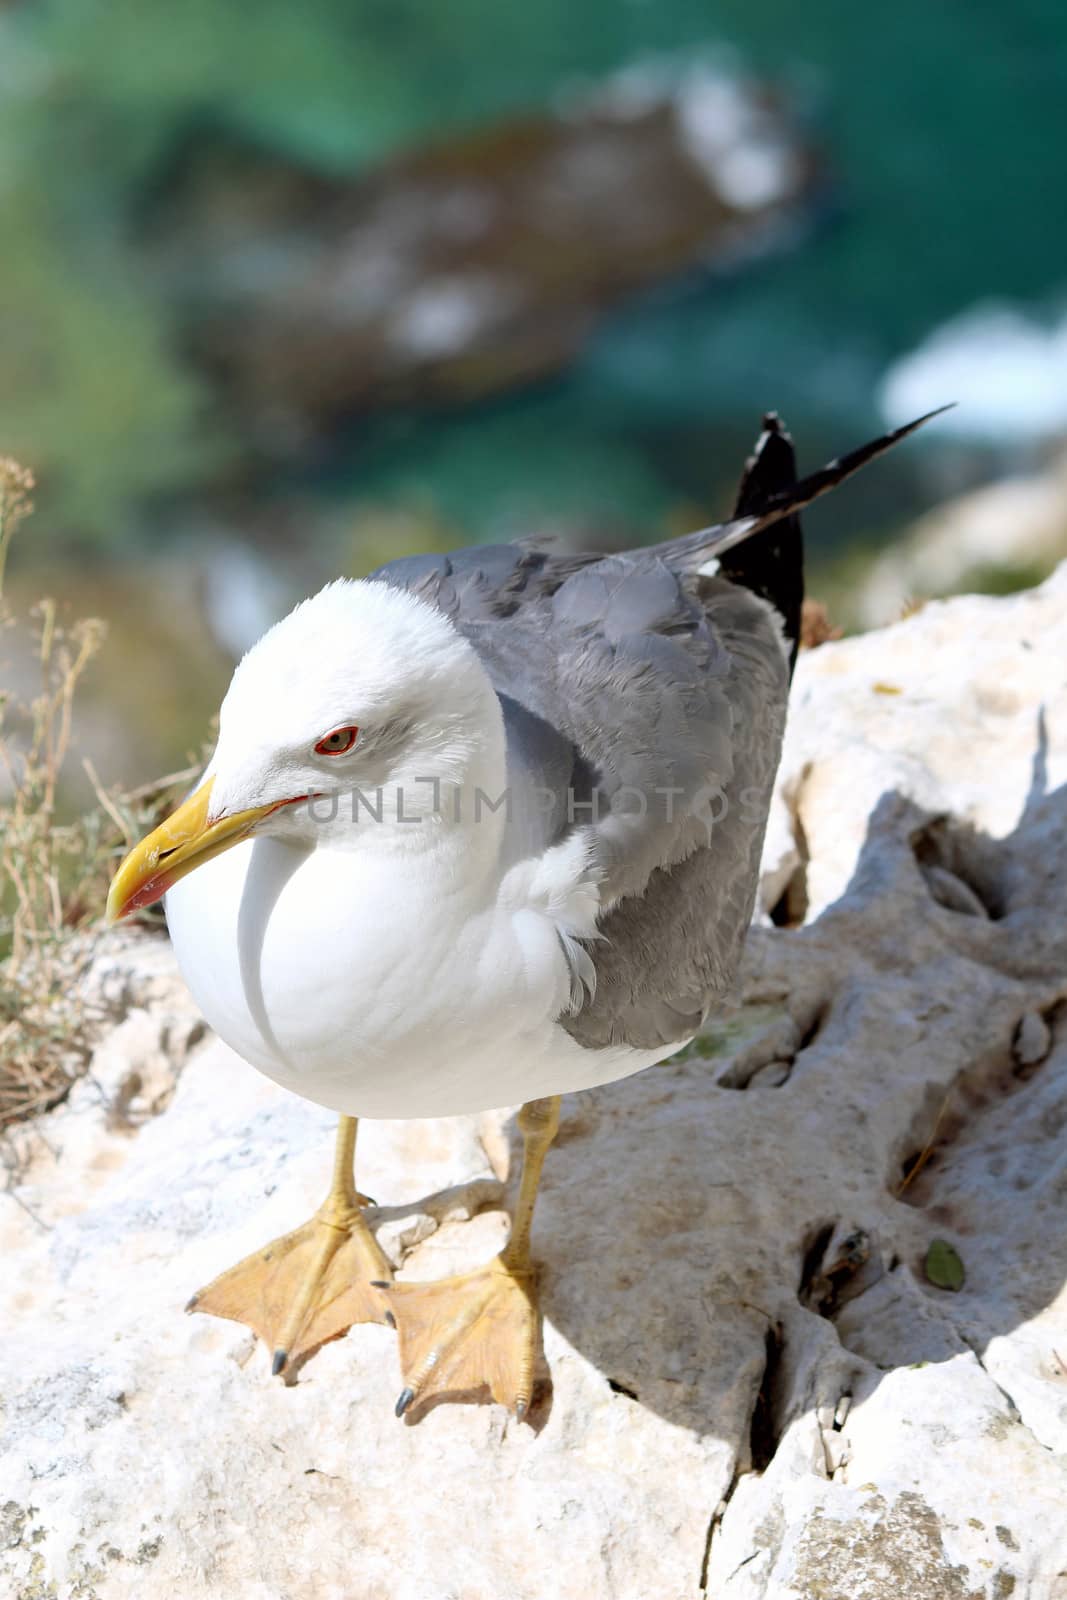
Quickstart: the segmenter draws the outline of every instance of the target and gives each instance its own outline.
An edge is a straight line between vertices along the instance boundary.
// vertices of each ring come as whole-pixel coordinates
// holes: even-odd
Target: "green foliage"
[[[0,260],[0,435],[20,457],[47,464],[49,518],[65,529],[99,541],[117,538],[128,520],[131,500],[192,487],[210,471],[221,454],[215,435],[204,426],[205,405],[197,383],[174,360],[167,348],[157,306],[120,257],[104,249],[89,255],[62,231],[35,193],[10,189],[0,193],[0,234],[6,242]]]
[[[1047,578],[1057,563],[1051,555],[1046,561],[988,563],[970,568],[963,573],[953,587],[953,593],[973,593],[1001,596],[1012,594],[1038,586]],[[1064,530],[1064,547],[1067,547],[1067,526]]]

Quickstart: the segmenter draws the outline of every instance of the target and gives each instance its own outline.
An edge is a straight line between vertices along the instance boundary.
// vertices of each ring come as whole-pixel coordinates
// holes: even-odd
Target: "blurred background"
[[[541,532],[575,546],[612,548],[650,541],[724,514],[764,408],[783,412],[806,470],[886,426],[951,399],[958,409],[808,515],[813,588],[844,628],[873,626],[923,595],[1029,584],[1067,553],[1067,14],[1056,0],[904,0],[878,16],[845,0],[582,0],[503,6],[496,0],[100,0],[0,0],[0,447],[38,475],[37,514],[20,534],[8,587],[16,606],[48,590],[67,614],[105,617],[110,636],[81,688],[77,740],[107,782],[135,782],[182,763],[204,737],[235,657],[292,602],[337,573],[357,575],[396,554]],[[5,637],[5,679],[34,670],[12,632]]]

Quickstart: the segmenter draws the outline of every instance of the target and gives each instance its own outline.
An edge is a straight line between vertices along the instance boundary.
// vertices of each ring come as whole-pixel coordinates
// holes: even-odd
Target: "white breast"
[[[570,977],[553,922],[538,911],[490,901],[421,857],[406,863],[369,857],[361,851],[303,847],[270,837],[234,847],[181,880],[166,896],[167,919],[180,968],[207,1021],[243,1058],[282,1085],[338,1111],[360,1116],[395,1118],[460,1114],[587,1087],[628,1075],[671,1053],[674,1045],[654,1051],[584,1050],[555,1021],[570,992]]]

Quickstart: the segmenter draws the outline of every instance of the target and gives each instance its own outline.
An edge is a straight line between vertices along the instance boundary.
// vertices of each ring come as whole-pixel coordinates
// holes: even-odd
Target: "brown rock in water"
[[[283,445],[354,411],[412,400],[459,403],[552,373],[574,356],[602,312],[635,290],[697,267],[726,263],[769,244],[814,194],[817,160],[800,142],[772,92],[696,67],[671,86],[641,89],[625,79],[569,114],[529,116],[481,128],[396,157],[353,180],[322,176],[271,155],[200,145],[161,188],[147,238],[185,304],[189,348],[228,390],[237,408]]]

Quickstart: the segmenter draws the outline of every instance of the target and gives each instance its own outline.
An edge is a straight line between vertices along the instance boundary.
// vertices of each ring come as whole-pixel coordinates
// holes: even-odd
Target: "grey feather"
[[[577,563],[512,548],[490,578],[476,552],[385,568],[376,576],[421,594],[447,612],[478,652],[500,697],[508,740],[509,811],[504,864],[538,853],[579,825],[588,828],[607,912],[600,922],[604,938],[586,946],[568,937],[565,948],[572,974],[572,1011],[559,1020],[582,1045],[593,1048],[623,1043],[646,1049],[691,1035],[709,1006],[728,992],[751,911],[758,857],[780,742],[789,682],[779,625],[767,605],[729,582],[674,573],[663,559],[639,553]],[[708,795],[718,821],[693,812]]]
[[[751,515],[648,550],[605,557],[561,554],[526,542],[392,562],[372,576],[420,595],[446,613],[479,654],[500,699],[508,738],[509,789],[518,800],[507,826],[507,863],[539,853],[576,827],[585,828],[605,908],[596,942],[563,941],[572,977],[571,1011],[558,1020],[582,1046],[592,1049],[624,1044],[645,1050],[685,1040],[732,988],[755,897],[761,849],[785,720],[791,665],[778,615],[766,600],[724,577],[702,578],[697,569],[710,556],[788,516],[909,431],[910,427],[851,454],[793,488],[787,484]],[[520,800],[532,790],[551,801],[539,811]]]

